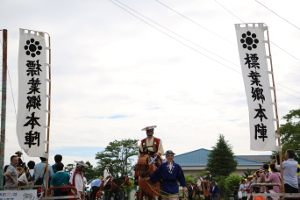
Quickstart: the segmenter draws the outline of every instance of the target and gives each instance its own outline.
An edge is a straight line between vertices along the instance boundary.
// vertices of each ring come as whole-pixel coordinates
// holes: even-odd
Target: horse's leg
[[[140,188],[137,195],[138,199],[138,200],[142,200],[142,198],[143,198],[141,189]]]
[[[119,194],[117,192],[112,194],[114,194],[114,200],[119,200],[120,198],[119,199]]]

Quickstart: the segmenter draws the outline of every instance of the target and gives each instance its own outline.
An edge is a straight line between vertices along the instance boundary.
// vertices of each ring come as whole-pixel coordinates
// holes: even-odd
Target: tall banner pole
[[[48,38],[48,74],[48,80],[47,78],[48,86],[48,105],[47,126],[47,141],[46,150],[46,154],[49,154],[49,150],[50,132],[50,126],[51,102],[51,43],[50,36],[47,32]],[[51,195],[48,193],[49,183],[49,175],[47,172],[46,181],[46,196],[47,196]],[[48,171],[48,167],[49,161],[47,157],[46,164],[46,171]]]
[[[7,75],[7,31],[5,28],[3,31],[2,29],[3,41],[2,40],[3,44],[2,50],[3,48],[2,63],[2,92],[1,111],[1,132],[0,151],[0,188],[3,187],[3,175],[2,177],[4,165],[5,147],[5,137],[6,113],[6,95]]]
[[[285,193],[284,182],[283,172],[282,161],[282,152],[280,134],[280,128],[278,114],[277,100],[275,82],[274,73],[273,68],[272,59],[269,36],[269,32],[267,29],[267,41],[268,47],[269,57],[271,72],[273,89],[274,103],[275,114],[276,120],[276,129],[277,135],[276,135],[278,143],[278,148],[280,164],[281,182],[281,192],[284,193]]]

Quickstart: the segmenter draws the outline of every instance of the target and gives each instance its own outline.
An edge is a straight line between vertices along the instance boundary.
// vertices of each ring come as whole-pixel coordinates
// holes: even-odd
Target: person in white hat
[[[110,164],[106,164],[106,166],[104,170],[103,175],[104,179],[103,177],[104,185],[103,184],[104,188],[109,181],[110,180],[112,179],[112,175],[109,170],[111,166]]]
[[[183,192],[187,193],[186,183],[183,171],[182,170],[181,166],[173,161],[175,153],[171,150],[167,150],[165,154],[167,161],[167,162],[162,163],[150,176],[150,177],[145,178],[144,181],[149,181],[149,180],[154,184],[159,181],[162,181],[162,195],[164,195],[164,200],[178,200],[179,198],[178,191],[179,193],[178,188],[177,180],[183,188]]]
[[[112,175],[109,170],[111,166],[110,164],[106,164],[106,166],[104,170],[103,175],[104,179],[109,178],[111,175],[112,177]]]
[[[69,182],[70,182],[72,186],[74,186],[77,190],[77,198],[80,199],[84,199],[85,193],[84,187],[85,189],[85,187],[83,175],[83,171],[85,167],[89,167],[82,161],[74,161],[76,164],[76,168],[74,172],[73,172]]]
[[[139,157],[144,154],[148,154],[152,156],[153,157],[157,157],[156,161],[156,165],[158,166],[161,164],[162,160],[161,156],[165,153],[164,152],[161,139],[154,137],[153,138],[154,130],[157,126],[155,125],[151,126],[148,126],[142,129],[142,131],[146,131],[147,138],[142,139],[139,148],[139,153],[138,157]]]

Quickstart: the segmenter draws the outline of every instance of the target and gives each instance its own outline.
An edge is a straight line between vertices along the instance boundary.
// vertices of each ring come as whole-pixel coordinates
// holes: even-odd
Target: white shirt
[[[34,169],[29,169],[29,174],[30,172],[31,178],[34,174]]]
[[[248,192],[247,194],[246,188],[246,184],[240,184],[239,190],[240,189],[242,191],[242,195],[245,196],[247,196]]]
[[[28,179],[27,181],[26,173],[23,173],[18,179],[18,181],[22,181],[26,182],[27,185],[28,183]]]
[[[169,170],[172,170],[173,164],[174,163],[170,163],[169,165],[168,163]]]
[[[81,192],[85,192],[83,191],[84,183],[83,176],[77,173],[75,175],[75,187],[77,190],[77,194],[79,199],[81,199],[80,191]]]
[[[106,178],[112,174],[110,173],[108,168],[107,167],[104,169],[103,176],[105,178]]]
[[[298,162],[291,158],[282,163],[283,170],[284,182],[284,183],[289,185],[293,187],[298,189],[298,179],[296,174],[297,172],[298,166]],[[277,165],[276,167],[279,171],[280,169],[280,165]]]

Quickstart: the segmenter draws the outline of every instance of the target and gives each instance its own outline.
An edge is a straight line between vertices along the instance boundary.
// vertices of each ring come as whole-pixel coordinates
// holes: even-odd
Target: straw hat
[[[142,131],[152,130],[156,128],[158,126],[155,125],[151,125],[153,126],[148,126],[142,129]]]
[[[82,161],[73,161],[78,164],[77,165],[85,167],[88,167],[88,165],[87,165]]]

